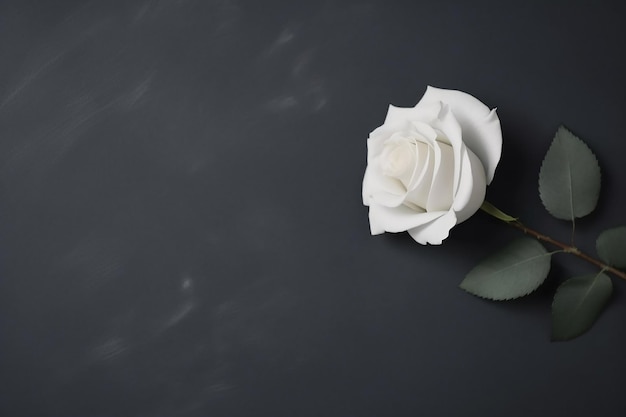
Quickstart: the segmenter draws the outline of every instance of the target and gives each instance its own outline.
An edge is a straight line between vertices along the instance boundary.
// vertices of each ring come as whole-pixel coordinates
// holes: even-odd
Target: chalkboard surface
[[[626,223],[624,42],[626,7],[617,1],[576,2],[352,1],[135,0],[123,1],[40,1],[0,1],[0,415],[10,417],[199,416],[222,417],[257,416],[391,417],[410,416],[625,416],[623,388],[626,383],[626,283],[616,279],[612,302],[589,333],[569,343],[550,343],[550,297],[559,280],[593,270],[583,262],[553,262],[553,279],[528,298],[506,304],[480,300],[459,290],[458,283],[477,261],[519,234],[479,214],[456,228],[443,246],[420,246],[406,234],[371,236],[361,193],[368,133],[383,122],[388,105],[413,106],[429,85],[467,91],[498,110],[504,133],[503,157],[488,195],[491,201],[539,228],[567,238],[569,226],[548,216],[537,195],[537,172],[555,131],[562,122],[591,145],[602,167],[603,189],[597,212],[577,224],[578,245],[591,253],[600,230]]]

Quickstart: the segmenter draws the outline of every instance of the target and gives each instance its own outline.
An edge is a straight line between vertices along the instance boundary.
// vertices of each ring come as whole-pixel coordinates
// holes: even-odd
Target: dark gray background
[[[455,229],[442,247],[421,247],[406,234],[371,237],[360,191],[368,133],[383,121],[388,104],[413,106],[428,85],[465,90],[499,111],[504,133],[503,158],[487,197],[498,206],[558,238],[567,239],[569,225],[551,218],[542,208],[536,188],[539,165],[558,126],[563,122],[590,145],[601,163],[604,181],[598,211],[577,223],[579,246],[592,253],[598,232],[626,222],[624,43],[626,7],[618,1],[581,2],[343,1],[134,0],[130,1],[0,1],[0,416],[510,416],[550,415],[625,416],[623,393],[626,382],[626,283],[616,280],[613,301],[589,334],[568,343],[549,343],[551,294],[560,280],[594,270],[578,259],[555,258],[550,282],[528,298],[510,303],[484,302],[457,289],[462,277],[483,257],[520,234],[480,213]]]

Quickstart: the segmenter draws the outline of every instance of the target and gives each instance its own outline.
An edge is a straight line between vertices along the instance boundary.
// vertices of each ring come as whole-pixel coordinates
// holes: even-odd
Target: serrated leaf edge
[[[561,146],[560,133],[563,129],[573,135],[573,133],[567,129],[564,125],[560,125],[542,161],[539,174],[539,192],[540,198],[545,209],[554,217],[564,220],[572,221],[575,219],[573,205],[573,194],[571,176],[571,169],[569,163],[569,158],[566,150],[563,151],[566,155],[568,164],[567,165],[568,174],[569,202],[571,217],[571,219],[564,219],[558,216],[549,209],[545,202],[544,197],[544,193],[542,192],[541,181],[543,177],[544,179],[543,171],[547,156],[553,146]]]
[[[592,213],[597,206],[597,199],[593,209],[588,213],[578,217],[574,216],[573,198],[573,194],[571,179],[571,170],[568,163],[568,169],[569,173],[568,177],[569,181],[570,197],[570,206],[571,218],[563,218],[558,216],[549,209],[546,204],[544,198],[544,194],[542,191],[541,182],[544,177],[543,173],[543,169],[548,153],[559,137],[559,133],[563,130],[570,134],[589,150],[589,152],[592,156],[596,167],[601,174],[600,166],[596,155],[587,144],[564,125],[560,125],[542,161],[540,168],[538,179],[538,187],[540,199],[544,208],[554,217],[561,220],[573,221],[577,218],[582,218]]]
[[[582,333],[579,333],[567,338],[555,338],[553,334],[551,334],[551,341],[567,341],[572,340],[584,334],[590,330],[593,325],[597,320],[606,306],[606,303],[605,305],[598,315],[593,321],[589,328],[585,329]],[[555,293],[551,305],[551,313],[553,314],[555,304],[557,296],[562,290],[563,285],[572,279],[584,277],[586,275],[581,275],[579,276],[571,277],[560,284]],[[604,274],[604,270],[599,271],[593,279],[593,283],[585,293],[588,294],[598,278],[601,276],[607,277],[611,285],[611,293],[609,293],[609,298],[612,294],[612,281],[608,275]],[[577,306],[574,310],[575,311],[580,307],[581,303],[579,302]]]
[[[472,295],[482,299],[499,302],[502,301],[508,301],[518,299],[529,295],[533,293],[539,289],[543,284],[547,278],[548,274],[546,274],[542,281],[534,288],[527,292],[515,297],[498,298],[494,298],[488,297],[474,293],[470,291],[462,286],[463,280],[459,286],[462,290]],[[551,258],[552,253],[546,253],[548,254],[541,255],[533,258],[529,258],[529,260],[544,256],[550,256]]]
[[[601,232],[598,236],[596,240],[596,252],[601,260],[610,266],[619,269],[626,267],[620,263],[611,262],[610,260],[606,259],[603,255],[604,250],[600,251],[600,240],[604,235],[608,233],[612,233],[620,229],[625,229],[626,231],[626,226],[618,226],[607,229]]]
[[[459,285],[462,290],[472,295],[482,299],[493,301],[507,301],[521,298],[527,296],[532,293],[536,291],[544,283],[548,276],[551,268],[551,263],[549,264],[548,271],[542,281],[533,289],[516,297],[496,298],[488,297],[478,294],[472,292],[463,286],[463,283],[466,281],[467,277],[473,270],[475,268],[485,260],[483,260],[473,268],[470,271]],[[521,262],[516,263],[504,269],[507,269],[513,266],[539,258],[545,256],[551,257],[555,252],[548,252],[542,244],[535,240],[531,240],[535,243],[541,246],[541,247],[546,253],[532,257],[533,258],[528,258]],[[497,271],[499,272],[503,270]],[[488,276],[493,274],[489,274]]]

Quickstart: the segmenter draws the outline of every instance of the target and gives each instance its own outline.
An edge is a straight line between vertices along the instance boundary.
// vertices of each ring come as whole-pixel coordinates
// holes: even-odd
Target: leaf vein
[[[539,258],[552,255],[552,253],[544,253],[546,254],[542,254],[528,258],[505,267],[501,269],[495,271],[488,274],[485,276],[489,276],[497,274],[507,270],[518,266],[523,264],[534,260]]]

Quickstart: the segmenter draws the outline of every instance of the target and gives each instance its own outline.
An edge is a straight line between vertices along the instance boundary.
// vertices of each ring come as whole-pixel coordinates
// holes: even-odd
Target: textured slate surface
[[[592,271],[587,265],[561,256],[553,265],[554,276],[546,288],[524,300],[502,305],[473,298],[457,288],[474,263],[518,234],[480,215],[457,227],[442,247],[421,247],[405,235],[369,236],[366,210],[359,200],[367,133],[382,122],[389,103],[407,107],[416,103],[428,85],[466,90],[498,110],[504,131],[504,156],[488,196],[492,202],[538,228],[568,239],[568,225],[545,214],[536,191],[539,166],[557,127],[563,122],[589,144],[599,158],[604,180],[598,211],[577,224],[579,246],[591,252],[598,233],[625,222],[624,116],[624,6],[617,2],[462,2],[162,0],[132,1],[0,1],[0,414],[4,416],[339,416],[433,416],[624,415],[622,387],[626,382],[625,282],[617,282],[612,304],[589,334],[566,344],[549,343],[550,294],[559,279]]]

